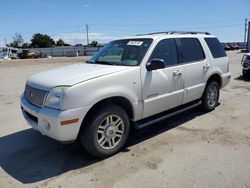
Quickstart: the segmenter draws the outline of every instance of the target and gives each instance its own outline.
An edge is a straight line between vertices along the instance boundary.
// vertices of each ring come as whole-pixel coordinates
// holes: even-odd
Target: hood
[[[27,84],[33,87],[38,88],[43,90],[47,90],[47,91],[56,86],[71,86],[78,83],[89,80],[106,75],[127,69],[130,67],[121,66],[101,65],[97,64],[93,64],[79,63],[80,64],[76,64],[67,66],[60,68],[54,69],[36,74],[28,78]]]

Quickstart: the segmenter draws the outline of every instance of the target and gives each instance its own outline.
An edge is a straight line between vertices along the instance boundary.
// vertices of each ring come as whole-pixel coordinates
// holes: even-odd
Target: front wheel
[[[202,109],[207,112],[214,110],[217,105],[218,105],[219,97],[219,86],[217,82],[216,81],[212,81],[208,83],[203,94],[202,99]]]
[[[110,156],[120,151],[125,144],[127,140],[129,134],[130,126],[129,119],[126,112],[120,107],[116,105],[105,106],[101,107],[101,109],[94,111],[93,115],[89,119],[86,125],[82,125],[84,126],[80,133],[80,141],[84,148],[91,154],[98,157],[102,158]]]

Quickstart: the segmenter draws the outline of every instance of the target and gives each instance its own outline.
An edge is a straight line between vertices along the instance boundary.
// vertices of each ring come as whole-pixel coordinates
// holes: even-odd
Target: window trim
[[[159,43],[166,40],[172,40],[170,39],[174,40],[175,47],[176,51],[177,59],[177,64],[171,65],[165,65],[165,66],[164,70],[166,68],[178,66],[180,65],[180,56],[177,44],[175,39],[177,38],[165,38],[159,41],[158,42],[155,46],[151,53],[149,58],[148,61],[149,63],[152,59],[152,56],[154,51]]]
[[[175,44],[176,48],[178,63],[173,65],[166,65],[164,69],[167,68],[175,67],[177,66],[191,64],[195,63],[199,63],[203,62],[207,60],[207,57],[202,45],[199,39],[195,37],[180,37],[176,38],[165,38],[159,41],[155,46],[149,57],[148,62],[149,62],[153,59],[151,58],[154,51],[157,46],[161,41],[165,40],[174,39]],[[182,41],[178,40],[184,38],[189,38],[198,40],[199,43],[202,49],[204,56],[204,58],[199,60],[192,61],[186,62],[182,62],[182,51],[181,42]],[[195,44],[197,50],[197,46],[195,42]]]

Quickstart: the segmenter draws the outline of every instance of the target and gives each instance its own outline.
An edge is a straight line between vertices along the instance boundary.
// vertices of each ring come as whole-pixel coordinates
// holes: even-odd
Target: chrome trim
[[[24,95],[27,100],[34,105],[38,106],[39,107],[45,106],[44,105],[45,101],[48,94],[48,92],[43,90],[42,90],[29,86],[27,83],[25,87]]]

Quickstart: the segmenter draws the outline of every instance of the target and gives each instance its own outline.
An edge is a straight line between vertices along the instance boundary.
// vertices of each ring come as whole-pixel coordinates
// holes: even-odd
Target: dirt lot
[[[70,63],[77,62],[77,58],[65,58],[18,61],[0,63],[0,183],[0,187],[20,187],[24,186],[35,187],[161,187],[250,187],[250,81],[242,80],[240,61],[243,54],[235,52],[228,52],[232,77],[230,84],[221,91],[220,105],[212,112],[205,114],[195,109],[175,117],[139,131],[135,131],[129,140],[128,147],[118,154],[105,160],[99,160],[95,159],[82,150],[77,144],[64,145],[45,137],[34,131],[27,125],[21,114],[19,102],[19,97],[24,88],[25,81],[29,75],[44,70],[65,65]]]

